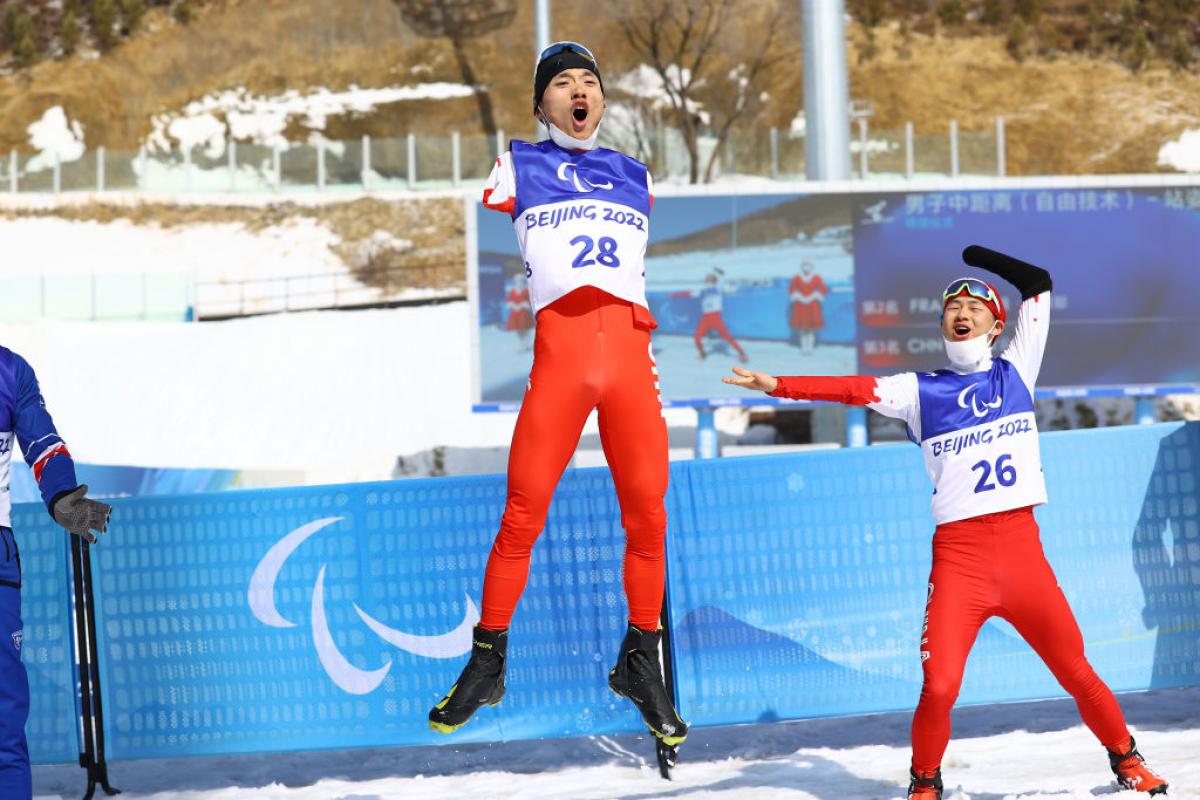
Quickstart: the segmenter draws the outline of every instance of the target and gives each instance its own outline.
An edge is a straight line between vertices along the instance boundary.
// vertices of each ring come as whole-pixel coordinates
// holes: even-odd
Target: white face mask
[[[578,139],[569,135],[547,120],[542,119],[547,128],[551,140],[561,148],[569,150],[590,150],[595,149],[599,130],[599,124],[590,136],[585,139]]]
[[[994,322],[992,327],[984,333],[963,341],[954,341],[943,338],[945,349],[949,360],[953,366],[962,369],[970,369],[991,356],[991,336],[996,324]]]

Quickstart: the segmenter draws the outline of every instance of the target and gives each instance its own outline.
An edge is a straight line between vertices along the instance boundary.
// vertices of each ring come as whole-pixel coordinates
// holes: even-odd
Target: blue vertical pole
[[[1154,397],[1137,397],[1135,400],[1135,420],[1137,424],[1152,424],[1156,422],[1156,418],[1155,401]]]
[[[715,414],[713,408],[705,407],[697,409],[698,420],[697,425],[695,455],[697,459],[715,458],[719,456],[718,437],[715,427]]]
[[[849,406],[846,410],[846,441],[848,447],[863,447],[868,444],[867,419],[867,408],[858,406]]]

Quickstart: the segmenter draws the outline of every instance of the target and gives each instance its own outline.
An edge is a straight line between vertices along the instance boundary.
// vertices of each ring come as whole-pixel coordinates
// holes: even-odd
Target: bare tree
[[[697,97],[704,102],[710,118],[710,127],[716,137],[716,143],[708,159],[704,177],[705,182],[711,182],[715,164],[736,123],[761,111],[771,98],[763,89],[770,81],[772,70],[780,64],[785,54],[781,43],[784,27],[784,8],[778,1],[765,4],[760,18],[750,20],[754,29],[763,32],[751,49],[741,45],[733,52],[723,52],[713,77],[700,87]],[[739,43],[745,41],[740,37],[736,38]]]
[[[710,179],[716,155],[736,122],[759,107],[763,81],[770,68],[782,57],[779,41],[783,9],[780,0],[762,0],[733,4],[723,0],[626,0],[617,21],[635,55],[654,71],[661,83],[671,121],[678,130],[688,154],[690,183],[698,183],[702,166],[699,144],[700,129],[707,125],[715,132],[718,144],[705,169],[705,181]]]
[[[482,127],[488,135],[495,136],[497,129],[492,102],[486,86],[479,84],[467,53],[466,40],[502,29],[511,24],[516,14],[516,0],[394,0],[406,24],[423,37],[449,39],[464,83],[472,87],[479,109]]]

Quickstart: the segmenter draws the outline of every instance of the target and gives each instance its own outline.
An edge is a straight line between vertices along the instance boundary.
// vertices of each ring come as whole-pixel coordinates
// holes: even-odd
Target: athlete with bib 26
[[[967,657],[982,624],[993,615],[1008,620],[1040,656],[1066,691],[1073,696],[1085,723],[1107,749],[1111,768],[1121,786],[1160,795],[1168,784],[1148,768],[1136,748],[1114,695],[1087,662],[1081,632],[1043,552],[1032,507],[1047,502],[1032,398],[1048,334],[1052,280],[1045,270],[985,248],[972,246],[963,251],[964,262],[997,274],[1017,288],[1022,298],[1011,343],[998,358],[992,358],[992,345],[1007,323],[1006,309],[994,286],[975,278],[954,279],[944,290],[941,330],[951,367],[930,373],[904,373],[887,377],[777,377],[736,367],[725,383],[766,391],[772,396],[838,402],[867,407],[905,421],[911,438],[920,444],[934,488],[932,507],[936,523],[925,623],[919,645],[925,678],[912,726],[910,800],[942,798],[941,761],[951,733],[951,710],[959,691]]]
[[[498,703],[503,696],[509,623],[528,577],[532,546],[543,528],[553,492],[574,451],[588,414],[597,408],[601,440],[618,495],[626,537],[623,578],[630,623],[608,683],[613,690],[633,701],[653,735],[673,749],[688,733],[664,687],[659,658],[659,619],[664,590],[666,512],[663,503],[668,479],[667,435],[649,334],[656,326],[645,297],[644,257],[652,197],[648,167],[633,158],[595,145],[605,103],[599,68],[593,55],[578,43],[557,42],[541,52],[534,71],[534,115],[547,127],[550,138],[535,145],[513,140],[510,150],[498,158],[483,194],[485,206],[511,215],[523,257],[536,328],[533,364],[511,443],[506,506],[486,568],[482,597],[482,613],[469,662],[449,692],[429,713],[431,729],[445,734],[458,729],[481,705]]]

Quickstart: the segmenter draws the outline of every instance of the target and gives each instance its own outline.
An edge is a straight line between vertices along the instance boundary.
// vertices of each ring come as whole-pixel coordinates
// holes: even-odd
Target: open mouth
[[[586,123],[588,115],[588,109],[586,104],[582,103],[577,103],[572,109],[572,119],[577,129],[580,128]]]
[[[957,324],[953,327],[953,331],[957,339],[964,339],[969,337],[971,330],[969,326],[964,324]]]

